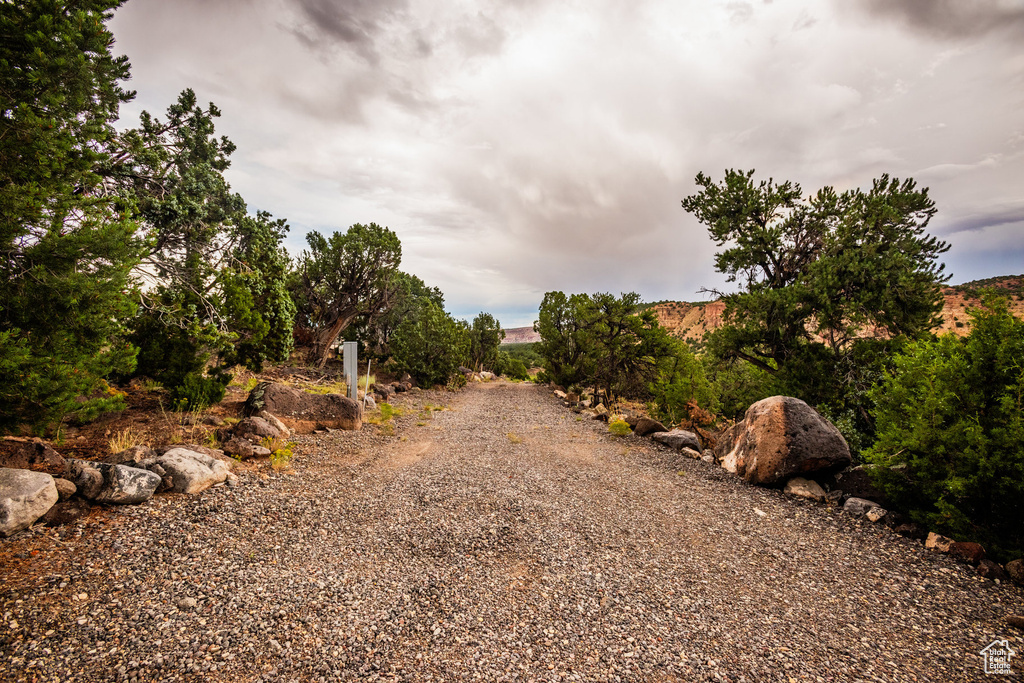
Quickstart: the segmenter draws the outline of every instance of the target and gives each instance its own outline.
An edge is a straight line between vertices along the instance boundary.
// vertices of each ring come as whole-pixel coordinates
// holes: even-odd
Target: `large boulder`
[[[266,420],[260,417],[247,417],[239,422],[233,429],[233,435],[248,439],[254,443],[258,443],[264,438],[277,438],[283,435],[282,432]]]
[[[770,486],[779,484],[792,477],[834,471],[848,466],[851,461],[849,447],[838,429],[804,402],[793,397],[775,396],[757,402],[749,407],[743,420],[721,436],[720,441],[731,439],[731,443],[722,443],[719,448],[725,453],[721,460],[722,466],[751,483]]]
[[[660,432],[667,432],[666,428],[662,423],[647,417],[639,417],[633,427],[634,434],[638,436],[648,436]]]
[[[340,394],[311,394],[283,384],[270,382],[261,382],[250,393],[242,409],[243,415],[248,416],[258,415],[263,410],[276,416],[287,426],[294,431],[301,433],[309,433],[318,428],[329,428],[349,430],[357,430],[361,429],[362,411],[358,402]]]
[[[0,467],[15,469],[22,469],[45,473],[59,477],[64,470],[66,462],[64,458],[47,444],[39,441],[24,442],[13,440],[4,444],[4,448],[0,450]]]
[[[675,450],[680,450],[687,447],[700,453],[702,449],[700,441],[698,436],[692,432],[679,429],[674,429],[670,431],[656,432],[650,435],[652,439]]]
[[[182,448],[177,448],[169,451],[156,459],[156,463],[161,466],[166,474],[172,478],[171,492],[193,494],[198,493],[218,483],[225,481],[230,471],[228,464],[223,461],[204,454]]]
[[[114,504],[137,504],[150,499],[161,482],[161,477],[157,474],[144,469],[118,464],[99,462],[90,462],[74,459],[69,459],[64,477],[76,485],[79,495],[94,502]]]
[[[0,468],[0,536],[9,536],[30,526],[58,502],[58,493],[53,478],[50,474],[22,469]]]

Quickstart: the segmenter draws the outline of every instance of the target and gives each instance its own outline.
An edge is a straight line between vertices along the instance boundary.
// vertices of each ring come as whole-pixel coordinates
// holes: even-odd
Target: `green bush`
[[[988,300],[984,309],[972,313],[972,333],[963,339],[949,333],[936,340],[913,342],[894,361],[894,368],[868,393],[875,403],[877,442],[864,453],[868,461],[882,466],[878,484],[916,520],[961,540],[973,540],[983,543],[994,557],[1004,560],[1024,555],[1024,322],[1010,315],[1005,302]]]
[[[685,342],[674,340],[674,354],[663,361],[659,377],[650,387],[654,399],[655,417],[660,420],[676,423],[688,418],[691,412],[688,404],[695,403],[709,410],[715,410],[714,389],[706,377],[703,365]]]
[[[518,358],[511,358],[508,362],[503,374],[514,380],[525,380],[529,379],[528,371],[523,361]]]
[[[397,371],[409,373],[420,384],[425,386],[446,385],[454,376],[459,375],[458,367],[467,361],[470,343],[468,327],[465,322],[455,320],[433,301],[423,300],[417,312],[403,323],[395,333],[392,342],[395,363]]]
[[[626,436],[632,433],[632,430],[629,425],[625,420],[617,419],[619,420],[612,420],[609,424],[608,430],[611,435],[621,437]]]
[[[226,387],[230,376],[225,373],[215,373],[209,377],[198,373],[191,373],[185,376],[181,384],[172,388],[170,392],[170,397],[175,411],[189,411],[202,410],[221,401],[224,396]]]

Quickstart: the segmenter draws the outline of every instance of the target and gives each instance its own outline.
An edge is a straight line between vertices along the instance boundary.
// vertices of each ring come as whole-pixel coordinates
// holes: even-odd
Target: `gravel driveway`
[[[1024,641],[1002,621],[1007,613],[1024,613],[1024,590],[979,579],[971,570],[884,529],[825,507],[787,500],[780,492],[747,486],[713,465],[678,457],[645,439],[611,437],[602,423],[576,418],[542,387],[501,382],[471,385],[460,393],[404,393],[393,436],[376,427],[303,437],[291,473],[275,473],[265,465],[243,469],[239,488],[217,487],[198,496],[162,495],[141,506],[110,509],[77,526],[35,530],[0,542],[0,681],[280,681],[393,680],[416,681],[911,681],[1008,680],[984,675],[979,651],[999,636],[1021,654],[1013,671],[1024,671]]]

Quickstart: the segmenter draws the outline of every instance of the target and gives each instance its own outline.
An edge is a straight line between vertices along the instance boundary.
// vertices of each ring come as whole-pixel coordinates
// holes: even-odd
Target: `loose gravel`
[[[1024,653],[1021,635],[1005,625],[1006,614],[1024,612],[1024,590],[979,579],[970,569],[871,523],[745,484],[709,463],[682,458],[646,439],[612,437],[601,422],[577,418],[543,388],[501,381],[471,385],[460,393],[413,392],[398,398],[406,412],[390,426],[300,437],[291,472],[275,472],[265,465],[242,470],[238,488],[217,487],[197,496],[162,495],[141,506],[112,508],[76,526],[35,529],[0,543],[0,680],[19,681],[951,681],[985,679],[979,651],[997,637]]]

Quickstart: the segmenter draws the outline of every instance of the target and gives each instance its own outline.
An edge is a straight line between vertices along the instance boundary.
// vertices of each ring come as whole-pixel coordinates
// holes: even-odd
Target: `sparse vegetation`
[[[108,446],[111,454],[119,453],[132,447],[145,444],[146,440],[144,434],[134,428],[130,426],[112,435],[108,443]]]

